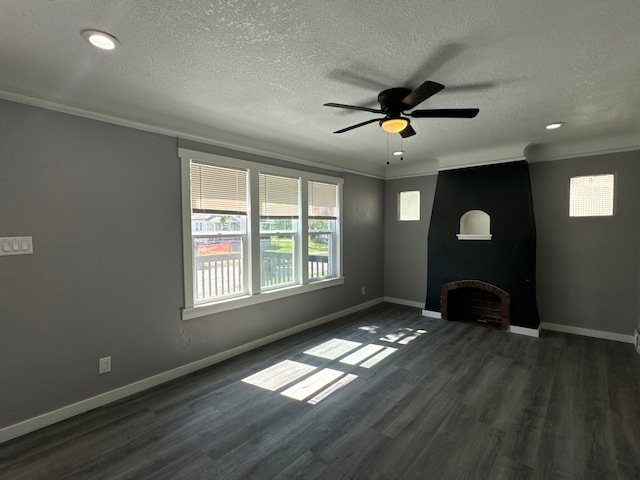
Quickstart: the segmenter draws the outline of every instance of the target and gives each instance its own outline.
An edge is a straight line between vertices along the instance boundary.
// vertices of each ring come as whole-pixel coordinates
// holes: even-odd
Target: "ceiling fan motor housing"
[[[399,87],[400,88],[393,88],[382,91],[378,96],[378,102],[380,103],[381,109],[384,113],[390,116],[400,116],[401,112],[407,108],[401,102],[411,93],[411,89]]]

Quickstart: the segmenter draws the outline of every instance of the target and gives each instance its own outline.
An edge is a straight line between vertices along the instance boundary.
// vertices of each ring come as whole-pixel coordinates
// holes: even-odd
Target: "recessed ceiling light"
[[[564,124],[564,122],[556,122],[554,123],[549,124],[544,127],[548,130],[552,130],[557,129],[563,126]]]
[[[81,32],[82,37],[96,47],[105,50],[113,50],[119,45],[119,41],[112,35],[108,33],[96,30],[85,30]]]

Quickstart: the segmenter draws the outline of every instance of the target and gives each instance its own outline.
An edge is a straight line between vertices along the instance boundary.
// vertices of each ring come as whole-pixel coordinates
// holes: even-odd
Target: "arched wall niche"
[[[470,210],[461,216],[460,221],[460,230],[457,236],[459,240],[491,240],[492,236],[491,231],[491,218],[487,213],[481,210]]]

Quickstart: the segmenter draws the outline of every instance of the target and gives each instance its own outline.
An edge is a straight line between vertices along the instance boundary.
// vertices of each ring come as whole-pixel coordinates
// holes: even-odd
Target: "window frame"
[[[186,320],[243,307],[344,284],[343,268],[342,207],[343,178],[237,159],[229,157],[187,149],[179,148],[178,153],[181,165],[183,260],[184,306],[182,310],[182,319]],[[248,170],[248,201],[246,258],[247,274],[244,280],[247,284],[247,294],[230,298],[225,298],[208,303],[194,303],[194,267],[193,240],[191,218],[191,186],[190,167],[192,161],[222,167]],[[297,225],[296,264],[299,270],[296,275],[298,283],[280,288],[260,289],[260,236],[259,177],[262,174],[300,178],[300,213]],[[308,272],[308,181],[315,181],[337,185],[337,201],[338,215],[336,219],[334,263],[335,276],[318,278],[310,280]]]

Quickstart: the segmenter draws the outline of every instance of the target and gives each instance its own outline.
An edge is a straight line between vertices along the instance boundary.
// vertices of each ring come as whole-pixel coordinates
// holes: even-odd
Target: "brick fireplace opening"
[[[476,280],[465,280],[450,283],[443,285],[441,291],[441,317],[448,320],[472,322],[477,322],[503,330],[508,330],[510,323],[510,295],[505,291],[491,284]]]

